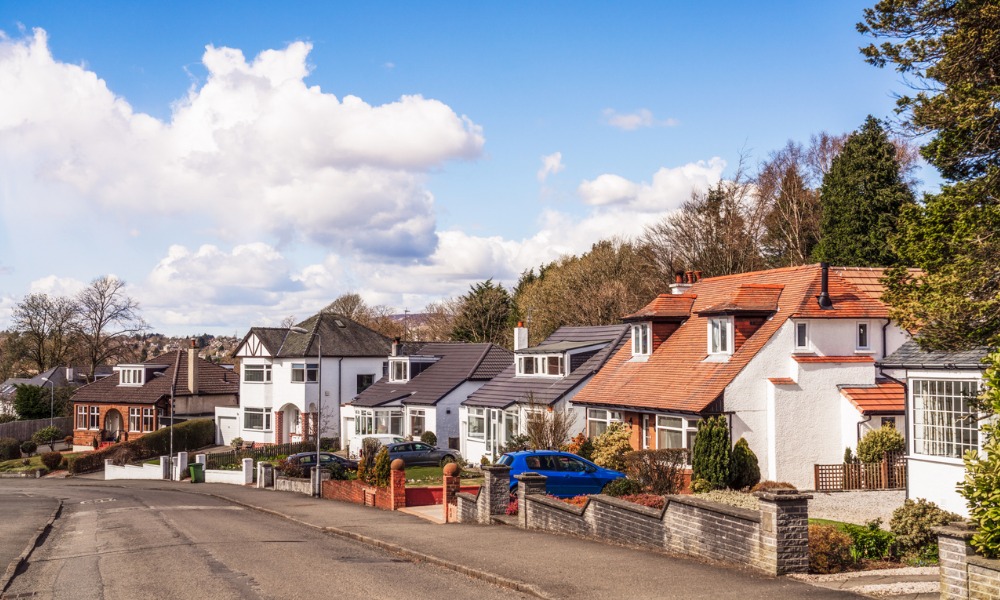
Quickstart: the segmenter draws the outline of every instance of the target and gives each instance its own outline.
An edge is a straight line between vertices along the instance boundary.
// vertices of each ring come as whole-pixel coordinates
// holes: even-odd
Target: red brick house
[[[170,400],[173,387],[174,417],[177,422],[198,417],[214,417],[215,408],[222,406],[238,406],[239,388],[238,376],[231,370],[199,358],[195,348],[163,354],[143,363],[116,365],[112,375],[80,388],[73,396],[73,446],[82,449],[91,448],[95,439],[100,443],[136,438],[170,424],[171,420]]]

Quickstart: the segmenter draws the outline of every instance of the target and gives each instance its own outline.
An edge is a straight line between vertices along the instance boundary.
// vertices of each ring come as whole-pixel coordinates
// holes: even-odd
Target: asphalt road
[[[52,498],[63,499],[63,510],[46,539],[33,552],[28,563],[11,582],[2,598],[70,599],[74,600],[156,598],[184,599],[347,598],[471,598],[482,599],[523,597],[514,592],[431,565],[416,563],[356,542],[334,537],[278,517],[262,514],[221,500],[187,492],[114,487],[101,484],[0,484],[0,507],[44,507],[51,514]],[[26,532],[2,529],[6,545],[23,547],[23,542],[10,542]]]

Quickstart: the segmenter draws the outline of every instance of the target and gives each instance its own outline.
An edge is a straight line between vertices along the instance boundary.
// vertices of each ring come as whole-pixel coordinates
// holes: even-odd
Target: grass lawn
[[[443,485],[443,468],[438,466],[423,466],[421,467],[410,467],[406,469],[407,486],[411,487],[430,487]],[[462,485],[480,485],[483,481],[482,477],[477,473],[469,471],[462,471]]]
[[[809,525],[828,525],[836,527],[842,530],[845,523],[837,521],[824,519],[817,519],[811,518],[807,520]]]
[[[36,454],[28,459],[29,463],[26,467],[23,463],[23,459],[17,459],[0,462],[0,472],[14,473],[18,472],[31,471],[44,467],[41,461],[41,454]],[[62,455],[66,458],[78,456],[82,453],[69,453]]]

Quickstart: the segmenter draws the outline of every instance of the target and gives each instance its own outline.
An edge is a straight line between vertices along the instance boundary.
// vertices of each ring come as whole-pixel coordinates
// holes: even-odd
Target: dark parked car
[[[497,464],[510,466],[511,490],[516,490],[517,482],[514,476],[526,472],[535,472],[547,477],[546,486],[546,493],[560,497],[572,497],[581,495],[601,493],[605,485],[614,480],[625,477],[624,473],[600,467],[572,453],[557,451],[538,450],[507,453],[500,457]]]
[[[356,470],[358,466],[357,461],[351,460],[329,452],[320,452],[320,464],[321,468],[331,467],[333,465],[338,465],[346,470]],[[303,470],[304,474],[308,475],[311,471],[316,462],[316,452],[304,452],[288,456],[289,463],[299,465]]]
[[[387,444],[390,460],[401,458],[406,466],[418,466],[422,465],[441,466],[451,462],[461,462],[461,456],[458,451],[450,449],[440,449],[418,441]]]

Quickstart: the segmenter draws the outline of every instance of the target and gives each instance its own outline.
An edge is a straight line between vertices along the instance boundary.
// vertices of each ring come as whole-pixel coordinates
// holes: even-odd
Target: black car
[[[394,443],[386,445],[391,460],[399,458],[404,461],[405,466],[418,466],[422,465],[441,466],[451,462],[461,462],[461,456],[458,451],[449,449],[440,449],[418,441],[404,442]]]
[[[358,466],[357,462],[329,452],[320,452],[320,464],[321,468],[326,468],[334,465],[338,465],[346,470],[356,470]],[[289,463],[299,465],[305,474],[309,474],[316,462],[316,452],[304,452],[288,456]]]

